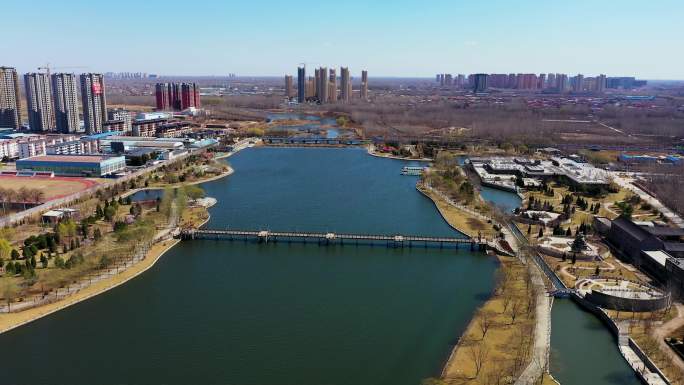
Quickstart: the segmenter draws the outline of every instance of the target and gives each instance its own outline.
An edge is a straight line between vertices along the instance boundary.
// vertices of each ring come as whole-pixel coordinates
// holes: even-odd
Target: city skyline
[[[31,4],[11,2],[2,9],[8,17],[0,30],[26,30],[21,39],[5,39],[0,47],[6,54],[4,65],[15,66],[20,73],[35,72],[39,63],[51,62],[56,66],[86,66],[83,72],[138,71],[170,75],[223,76],[233,72],[243,76],[278,76],[302,61],[309,67],[338,67],[337,63],[344,63],[351,68],[364,68],[378,77],[431,77],[437,72],[480,73],[518,72],[531,73],[606,73],[615,76],[633,76],[650,80],[684,80],[683,54],[676,48],[682,36],[677,17],[684,6],[674,0],[646,3],[628,0],[618,7],[581,0],[568,5],[529,0],[510,8],[503,1],[493,0],[476,4],[459,4],[438,0],[420,3],[407,1],[367,4],[355,0],[346,5],[351,15],[344,28],[330,28],[328,21],[314,19],[304,28],[283,24],[298,17],[298,7],[269,0],[232,4],[205,1],[190,7],[165,5],[164,10],[168,17],[195,20],[197,28],[170,34],[157,42],[154,24],[145,22],[157,12],[161,3],[154,1],[142,4],[124,0],[117,7],[137,9],[123,18],[118,13],[108,12],[107,4],[80,5],[82,1],[71,1],[66,6],[39,0],[32,2],[42,10],[32,28],[27,30],[21,23]],[[94,56],[84,46],[120,46],[125,43],[128,49]],[[310,11],[322,14],[337,12],[337,5],[332,3],[305,4]],[[168,60],[169,51],[198,60]],[[201,23],[208,14],[231,22]],[[48,33],[53,40],[73,42],[54,46],[43,38]],[[55,29],[54,19],[74,20]],[[331,32],[326,34],[311,34],[319,27]],[[96,35],[86,33],[93,28],[102,31]],[[261,9],[258,15],[252,13],[255,8]]]

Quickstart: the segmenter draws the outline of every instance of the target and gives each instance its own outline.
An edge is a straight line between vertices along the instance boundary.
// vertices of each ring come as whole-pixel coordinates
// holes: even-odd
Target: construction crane
[[[56,67],[52,67],[51,68],[50,63],[46,63],[46,65],[45,66],[37,67],[38,70],[46,70],[46,72],[49,78],[51,71],[51,69],[65,69],[72,68],[70,69],[82,68],[86,68],[88,67],[80,66],[68,66]]]

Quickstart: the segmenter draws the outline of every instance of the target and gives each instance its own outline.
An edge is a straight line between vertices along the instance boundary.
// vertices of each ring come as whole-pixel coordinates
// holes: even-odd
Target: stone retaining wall
[[[621,311],[628,311],[639,312],[654,311],[664,309],[670,305],[670,295],[668,294],[660,298],[646,299],[627,298],[615,296],[602,292],[593,290],[585,296],[585,299],[595,305],[603,308]]]

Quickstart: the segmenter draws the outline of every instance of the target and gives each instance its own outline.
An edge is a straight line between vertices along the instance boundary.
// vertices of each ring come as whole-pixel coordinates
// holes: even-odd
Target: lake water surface
[[[346,245],[326,248],[315,245],[261,244],[199,240],[183,242],[167,253],[152,269],[129,283],[90,300],[0,336],[3,383],[40,384],[284,384],[417,385],[424,377],[435,376],[477,307],[490,293],[496,264],[492,258],[469,250],[405,249]],[[203,185],[209,195],[217,198],[208,227],[459,236],[441,219],[432,202],[415,191],[415,177],[400,176],[401,167],[410,163],[370,157],[361,149],[254,148],[230,158],[235,175]]]

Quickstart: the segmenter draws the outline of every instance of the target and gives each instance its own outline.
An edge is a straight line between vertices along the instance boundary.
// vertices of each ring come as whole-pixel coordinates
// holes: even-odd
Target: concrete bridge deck
[[[474,249],[485,250],[488,245],[484,240],[480,241],[471,238],[439,237],[408,235],[353,234],[320,233],[316,232],[282,232],[263,230],[258,231],[244,230],[195,229],[193,230],[185,230],[180,233],[181,239],[204,239],[227,240],[255,240],[263,243],[274,242],[315,242],[326,245],[345,244],[383,244],[389,247],[457,247],[461,245]]]

